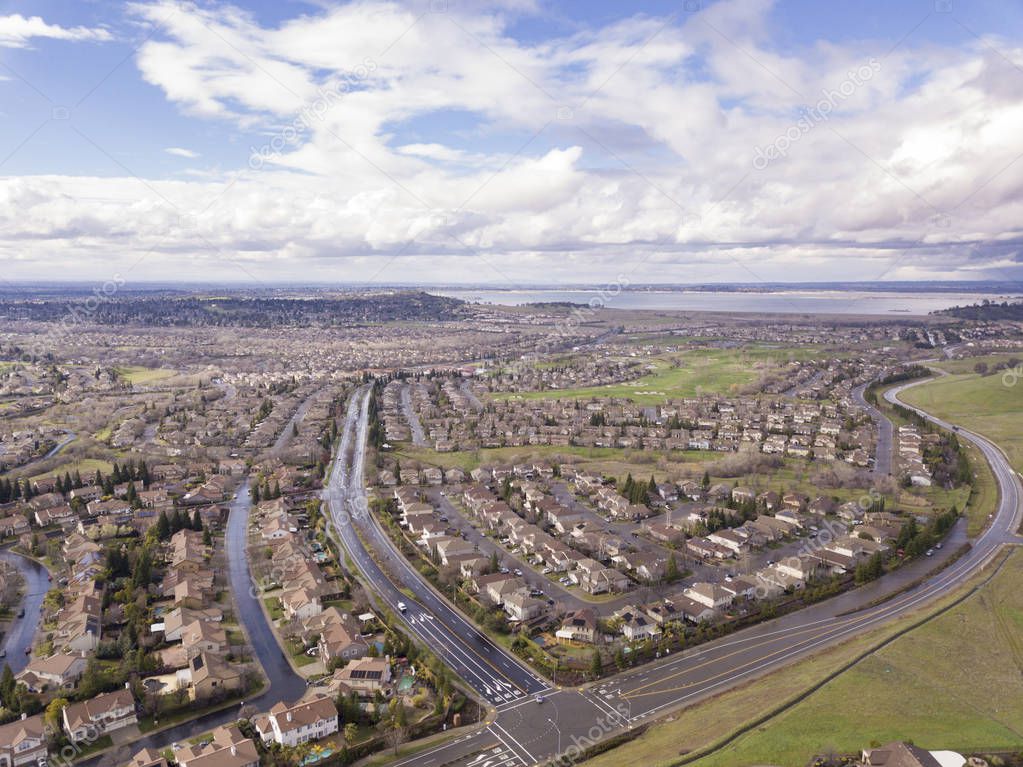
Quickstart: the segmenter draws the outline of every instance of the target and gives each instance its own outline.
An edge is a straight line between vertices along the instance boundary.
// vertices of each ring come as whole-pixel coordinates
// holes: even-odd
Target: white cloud
[[[1023,51],[1001,39],[959,46],[902,44],[887,56],[892,41],[816,44],[799,51],[773,49],[769,35],[770,2],[726,0],[680,23],[642,16],[533,45],[514,39],[501,16],[458,10],[420,15],[399,4],[365,0],[265,28],[243,10],[164,1],[132,5],[132,13],[161,28],[137,53],[139,72],[182,110],[223,126],[262,130],[268,150],[254,170],[239,156],[236,174],[183,181],[38,177],[0,181],[0,220],[12,235],[0,243],[0,258],[29,252],[89,260],[115,251],[153,265],[188,253],[197,269],[227,269],[233,258],[278,275],[297,269],[320,278],[341,264],[347,279],[372,274],[395,253],[402,253],[391,277],[432,272],[435,280],[560,279],[584,281],[631,267],[634,281],[815,278],[870,279],[898,273],[947,273],[957,263],[1001,268],[1019,257],[1022,176],[1009,171],[1023,125],[1023,104],[1005,82]],[[823,118],[801,122],[802,111],[830,98],[831,109]],[[754,164],[759,151],[773,146],[780,155],[761,168]],[[863,66],[873,73],[834,97]],[[170,147],[171,155],[197,157],[191,150]]]
[[[200,157],[199,153],[186,148],[176,147],[168,147],[163,150],[168,154],[184,158],[193,159]]]
[[[102,28],[74,27],[65,27],[45,22],[40,16],[25,17],[19,14],[0,16],[0,47],[27,48],[32,38],[46,38],[71,41],[108,41],[112,39],[108,30]]]

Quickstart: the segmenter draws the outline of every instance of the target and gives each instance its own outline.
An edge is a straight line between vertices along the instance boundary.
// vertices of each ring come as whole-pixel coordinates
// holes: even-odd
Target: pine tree
[[[156,526],[156,530],[157,538],[162,541],[166,540],[171,536],[170,523],[165,510],[161,510]]]

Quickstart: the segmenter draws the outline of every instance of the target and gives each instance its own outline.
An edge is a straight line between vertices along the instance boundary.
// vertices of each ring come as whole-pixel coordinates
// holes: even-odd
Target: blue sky
[[[600,282],[626,265],[646,282],[856,279],[1019,279],[1019,173],[1010,136],[1019,135],[1023,94],[1023,3],[959,0],[838,3],[754,0],[711,2],[373,2],[60,2],[0,2],[0,175],[1,257],[10,278],[39,279],[59,270],[76,279],[123,271],[135,279],[327,279]],[[357,86],[340,95],[331,89],[362,66]],[[830,91],[828,114],[799,122]]]

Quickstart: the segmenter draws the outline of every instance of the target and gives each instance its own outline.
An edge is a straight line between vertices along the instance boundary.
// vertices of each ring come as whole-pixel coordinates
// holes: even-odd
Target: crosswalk
[[[518,767],[524,764],[520,756],[516,754],[509,748],[503,745],[499,745],[475,755],[468,761],[464,763],[463,767]]]

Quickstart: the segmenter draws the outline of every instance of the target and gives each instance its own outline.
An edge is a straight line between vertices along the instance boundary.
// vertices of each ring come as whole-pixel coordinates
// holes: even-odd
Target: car
[[[943,543],[941,542],[937,542],[939,543],[936,543],[934,548],[939,550],[943,548]]]
[[[552,572],[553,570],[552,568],[548,566],[549,567],[544,567],[542,571],[542,574],[546,575]]]
[[[926,556],[930,557],[934,555],[934,549],[932,548],[933,549],[929,549],[925,552]]]
[[[401,612],[403,613],[407,611],[407,606],[403,601],[399,601],[397,604],[397,609]]]
[[[514,574],[520,578],[523,574],[522,570],[517,568],[516,570],[515,568]]]
[[[503,574],[508,574],[510,573],[509,569],[505,567],[501,567],[500,569],[500,573]]]
[[[441,522],[443,522],[447,523],[449,520],[447,516],[441,516],[440,519]]]
[[[535,699],[537,704],[541,704],[545,701],[543,696],[538,694]]]
[[[726,574],[724,579],[726,582],[730,582],[734,579],[733,578],[730,574]]]

